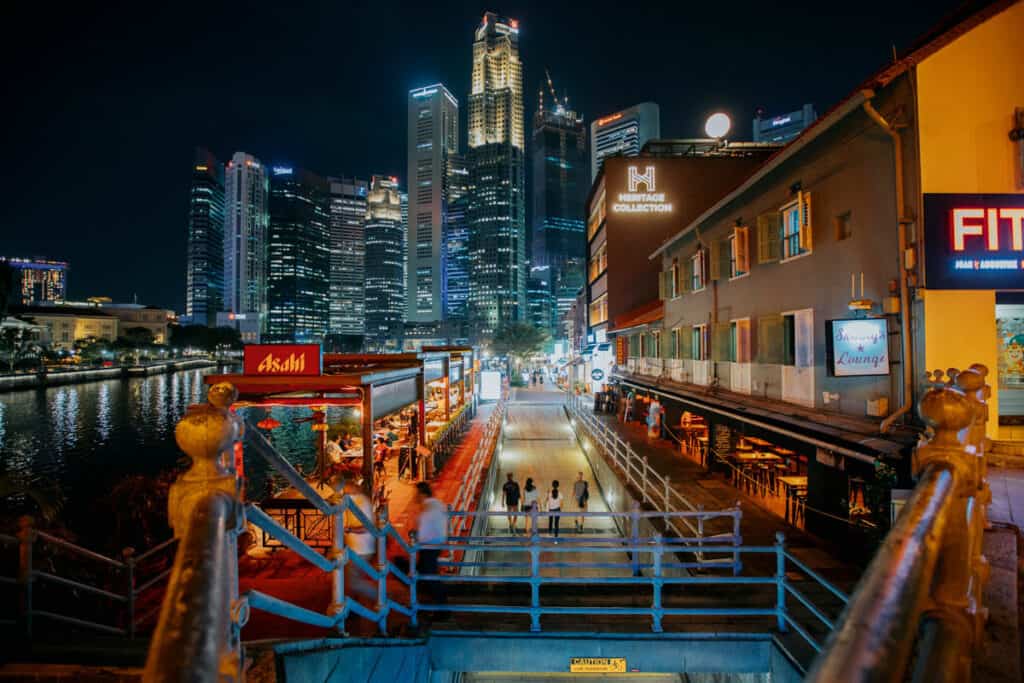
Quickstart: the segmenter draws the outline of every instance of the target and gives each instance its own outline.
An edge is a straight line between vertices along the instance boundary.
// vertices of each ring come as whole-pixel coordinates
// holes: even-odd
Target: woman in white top
[[[530,535],[530,512],[538,508],[539,490],[534,486],[532,478],[527,478],[525,484],[523,492],[522,510],[525,514],[526,534]]]
[[[546,501],[546,508],[548,512],[553,512],[557,513],[561,511],[562,503],[562,497],[559,491],[559,482],[554,480]],[[548,515],[548,526],[549,532],[557,538],[559,530],[560,515]]]

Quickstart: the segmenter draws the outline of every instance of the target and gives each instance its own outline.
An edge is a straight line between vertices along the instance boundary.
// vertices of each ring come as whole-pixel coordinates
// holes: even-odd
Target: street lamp
[[[723,139],[729,131],[731,126],[731,120],[727,114],[720,112],[716,112],[709,117],[705,124],[705,131],[708,136],[717,140]]]

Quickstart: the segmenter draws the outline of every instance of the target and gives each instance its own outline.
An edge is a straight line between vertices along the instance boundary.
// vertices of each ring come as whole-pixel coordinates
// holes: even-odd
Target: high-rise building
[[[364,285],[365,273],[364,269],[365,253],[364,227],[366,219],[369,185],[366,180],[351,178],[330,178],[330,204],[329,208],[330,258],[329,330],[331,334],[353,338],[353,346],[361,349],[365,328]]]
[[[458,101],[442,83],[410,90],[408,97],[407,153],[409,186],[408,254],[407,319],[411,322],[439,321],[444,317],[444,279],[443,275],[444,229],[447,196],[446,187],[448,155],[458,153],[459,117]]]
[[[205,148],[196,148],[192,170],[189,205],[187,249],[185,315],[187,322],[210,326],[215,324],[217,312],[222,311],[224,292],[224,233],[225,207],[224,166]]]
[[[11,257],[0,257],[0,262],[6,262],[14,271],[13,289],[10,303],[19,303],[23,305],[31,305],[46,302],[61,302],[66,299],[67,289],[67,273],[69,266],[67,262],[44,259],[31,259]]]
[[[464,156],[452,154],[448,159],[447,182],[447,213],[444,223],[445,229],[443,263],[443,291],[445,319],[465,323],[467,316],[467,304],[469,295],[470,281],[468,256],[469,250],[469,229],[467,211],[470,195],[469,170]]]
[[[305,170],[274,165],[270,181],[268,253],[267,266],[268,294],[268,309],[266,339],[270,341],[308,343],[321,343],[328,329],[329,315],[328,299],[330,286],[330,235],[329,186],[326,180]]]
[[[227,324],[235,323],[242,331],[244,341],[257,341],[264,328],[267,308],[266,283],[267,234],[269,221],[268,208],[269,184],[267,170],[258,159],[242,152],[236,152],[225,169],[224,288],[224,312],[234,315],[218,316],[218,325],[227,317]]]
[[[551,266],[531,266],[527,292],[528,321],[534,326],[553,335],[556,325],[556,312],[552,273]]]
[[[589,184],[586,150],[586,131],[581,116],[556,99],[550,109],[544,109],[544,95],[542,91],[534,118],[530,150],[532,173],[531,183],[532,273],[539,267],[546,267],[545,278],[550,285],[543,297],[554,297],[556,312],[548,317],[545,327],[553,337],[558,337],[557,322],[571,306],[583,281],[586,245],[584,207]],[[538,307],[530,300],[531,313]]]
[[[801,109],[773,117],[766,116],[763,110],[758,110],[752,125],[754,142],[787,142],[797,136],[818,118],[813,104],[805,104]]]
[[[591,123],[591,180],[596,179],[604,158],[612,155],[637,156],[648,140],[660,138],[660,110],[658,104],[651,102],[646,102],[600,118]]]
[[[405,307],[405,288],[404,269],[405,255],[404,232],[401,217],[401,199],[397,178],[373,175],[368,195],[365,228],[365,297],[366,345],[368,350],[380,351],[401,349]]]
[[[518,22],[487,12],[474,36],[468,134],[471,198],[468,206],[470,285],[468,311],[473,338],[488,337],[504,322],[525,319],[526,313],[524,158],[525,144],[522,73],[518,42],[519,32]]]

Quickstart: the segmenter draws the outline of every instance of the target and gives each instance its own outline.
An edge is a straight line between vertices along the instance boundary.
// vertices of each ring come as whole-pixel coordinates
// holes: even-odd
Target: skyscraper
[[[329,178],[330,192],[329,224],[330,228],[330,261],[329,330],[331,335],[348,337],[348,343],[339,345],[348,349],[361,349],[365,332],[364,281],[365,244],[364,231],[367,209],[368,181],[356,178]]]
[[[266,270],[269,186],[266,170],[258,159],[242,152],[236,152],[225,171],[224,288],[224,311],[232,315],[218,317],[218,325],[225,319],[239,327],[245,341],[257,341],[264,328],[267,308],[266,289]]]
[[[268,310],[266,338],[271,341],[307,343],[321,343],[327,331],[329,319],[328,300],[330,285],[330,251],[329,186],[326,180],[310,172],[289,167],[273,166],[271,175],[269,208],[270,222],[268,241]]]
[[[6,262],[14,272],[13,287],[17,288],[10,294],[10,304],[19,303],[23,305],[30,305],[38,303],[62,302],[66,299],[67,289],[67,273],[69,266],[67,262],[44,259],[31,259],[12,257],[0,257],[0,262]]]
[[[605,157],[613,155],[637,156],[648,140],[660,138],[660,110],[658,104],[651,102],[645,102],[598,119],[591,123],[591,182],[595,179]]]
[[[818,118],[813,104],[805,104],[801,109],[784,114],[770,117],[765,115],[764,110],[758,110],[752,125],[754,142],[786,142],[796,137]]]
[[[196,148],[194,157],[190,190],[187,247],[185,315],[189,323],[211,326],[215,324],[217,312],[222,310],[224,294],[224,270],[225,254],[224,235],[225,207],[224,166],[205,148]]]
[[[458,131],[459,113],[457,100],[442,83],[410,90],[408,97],[408,125],[407,150],[409,189],[408,230],[407,237],[408,253],[407,318],[410,322],[440,321],[444,318],[443,282],[444,225],[447,198],[446,185],[448,155],[458,153]]]
[[[465,323],[467,316],[467,306],[470,284],[468,253],[469,228],[467,212],[470,191],[469,170],[464,156],[452,154],[448,158],[447,181],[448,202],[445,223],[443,266],[443,275],[445,318],[449,320],[457,320]]]
[[[365,308],[367,349],[379,351],[400,349],[405,310],[405,287],[404,270],[405,254],[404,233],[401,216],[401,197],[396,177],[372,176],[368,195],[365,228]]]
[[[531,292],[540,291],[532,282],[538,268],[547,268],[542,278],[549,283],[549,291],[544,292],[545,301],[553,295],[556,309],[549,317],[545,327],[553,337],[557,337],[557,322],[570,308],[583,281],[586,247],[584,206],[589,184],[586,153],[586,131],[581,117],[555,98],[550,109],[544,109],[544,95],[542,91],[533,123],[530,151],[532,172],[531,200],[532,256]],[[529,301],[531,313],[542,305]]]
[[[472,333],[475,338],[490,336],[504,322],[525,319],[526,312],[524,158],[525,148],[522,72],[518,43],[518,22],[487,12],[474,36],[468,134],[470,176],[472,191],[468,208],[470,283],[468,310]]]

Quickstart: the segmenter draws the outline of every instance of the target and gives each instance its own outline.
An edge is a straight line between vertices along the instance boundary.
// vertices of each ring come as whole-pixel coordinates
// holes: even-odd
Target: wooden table
[[[786,521],[788,522],[795,517],[795,506],[797,502],[797,495],[802,492],[806,492],[808,487],[808,480],[807,476],[784,476],[777,479],[785,487],[786,497],[786,507],[785,505]]]
[[[748,463],[782,462],[782,458],[776,454],[760,451],[752,451],[748,452],[739,452],[735,453],[736,459],[741,462]]]
[[[769,448],[773,447],[771,443],[763,439],[756,437],[747,436],[743,438],[749,442],[762,447]]]

